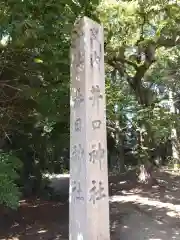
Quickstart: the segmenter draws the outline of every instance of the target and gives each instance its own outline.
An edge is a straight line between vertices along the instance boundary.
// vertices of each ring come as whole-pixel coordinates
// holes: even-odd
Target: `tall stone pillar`
[[[90,19],[85,17],[76,23],[72,35],[71,58],[71,96],[70,103],[71,107],[70,122],[70,186],[70,198],[69,204],[70,208],[69,219],[69,240],[110,240],[109,225],[109,204],[108,181],[107,158],[106,116],[105,89],[104,60],[104,44],[103,27]]]

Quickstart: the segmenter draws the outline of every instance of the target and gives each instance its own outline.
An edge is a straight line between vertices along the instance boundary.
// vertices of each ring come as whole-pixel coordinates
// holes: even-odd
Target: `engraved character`
[[[98,148],[96,149],[95,150],[96,146],[94,143],[92,146],[92,150],[89,154],[90,158],[89,161],[93,163],[93,164],[97,162],[99,162],[100,168],[101,171],[102,167],[102,161],[104,160],[105,150],[102,148],[101,143],[98,143]]]
[[[93,54],[91,52],[90,57],[90,64],[92,68],[93,66]]]
[[[106,194],[104,192],[105,189],[104,189],[102,181],[99,181],[99,188],[97,192],[97,196],[96,200],[100,200],[106,197]]]
[[[94,205],[96,201],[96,182],[94,179],[92,182],[93,187],[91,188],[89,192],[90,192],[90,200],[88,201],[92,201]]]
[[[77,194],[76,199],[79,200],[84,200],[84,197],[81,196],[82,192],[81,186],[79,181],[78,183],[77,186]]]
[[[77,171],[80,172],[81,170],[81,168],[82,162],[84,158],[84,150],[81,145],[81,144],[77,145],[74,145],[72,151],[72,160],[75,161],[76,161]]]
[[[104,189],[102,181],[99,181],[98,186],[99,184],[98,189],[96,185],[97,185],[97,184],[95,180],[94,181],[93,179],[92,184],[93,185],[89,192],[90,193],[90,197],[89,201],[93,203],[94,205],[96,202],[96,201],[100,200],[106,197],[106,195],[104,191],[106,190]]]
[[[97,52],[98,51],[94,51],[94,61],[100,68],[100,57]],[[101,46],[101,45],[100,44],[100,46]],[[101,47],[100,48],[101,50]]]
[[[82,195],[82,191],[81,187],[80,182],[72,181],[72,193],[75,193],[73,194],[74,196],[74,200],[84,200],[84,197]]]
[[[73,148],[72,154],[73,160],[77,161],[82,160],[82,159],[84,156],[84,151],[81,145],[81,144],[77,145],[74,145]]]
[[[92,122],[92,126],[93,130],[98,129],[99,129],[102,123],[101,120],[93,120]]]
[[[77,90],[76,88],[76,93],[74,99],[73,97],[74,105],[75,108],[80,107],[81,103],[85,101],[84,100],[83,96],[80,91],[80,88],[78,88]]]
[[[90,44],[91,50],[90,59],[90,63],[91,67],[93,67],[95,62],[98,66],[100,71],[100,62],[102,53],[102,49],[101,44],[98,39],[99,29],[93,28],[91,29],[90,30]],[[95,41],[95,45],[94,43]],[[98,48],[97,46],[98,44]]]
[[[76,190],[76,181],[72,181],[72,192],[75,192]]]
[[[89,154],[90,158],[89,161],[93,163],[95,163],[96,157],[97,153],[96,155],[96,150],[94,149],[96,146],[97,145],[92,145],[92,149],[93,149]]]
[[[80,29],[74,28],[76,29],[73,29],[72,33],[71,48],[75,49],[77,47],[78,43],[79,40],[80,42],[80,39],[83,35],[84,37],[84,32],[79,30]]]
[[[76,132],[80,132],[81,130],[81,119],[79,118],[77,118],[75,122],[75,130]]]
[[[79,51],[78,54],[75,55],[75,64],[76,70],[77,72],[81,72],[83,70],[84,66],[84,54],[83,53]]]
[[[97,106],[98,111],[99,109],[99,100],[103,98],[102,94],[101,94],[99,85],[95,85],[97,86],[92,86],[91,92],[92,94],[92,96],[88,98],[92,101],[92,106],[95,107],[93,106]]]
[[[99,33],[99,29],[97,28],[91,28],[90,31],[90,39],[94,40],[98,40],[97,39]]]

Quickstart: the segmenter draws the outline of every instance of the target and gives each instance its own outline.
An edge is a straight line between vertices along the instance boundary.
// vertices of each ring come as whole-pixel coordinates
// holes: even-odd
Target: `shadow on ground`
[[[146,188],[137,184],[135,174],[133,171],[120,176],[111,176],[109,185],[111,194],[110,201],[111,237],[112,240],[145,240],[157,240],[180,239],[180,196],[180,176],[175,175],[171,172],[162,171],[154,173],[159,183],[151,188]],[[1,211],[0,220],[0,240],[6,240],[10,239],[17,240],[36,240],[40,239],[47,240],[63,240],[68,239],[68,202],[64,202],[35,200],[29,200],[21,203],[21,206],[18,211],[5,214]]]
[[[46,239],[50,240],[61,239],[67,239],[68,231],[68,203],[63,203],[48,201],[48,202],[37,200],[30,200],[28,201],[24,201],[21,205],[17,212],[14,213],[7,216],[3,216],[3,219],[1,219],[0,228],[0,239],[10,239],[17,240],[15,239],[23,240],[27,239],[28,240]]]
[[[9,239],[18,240],[36,240],[40,239],[51,240],[59,240],[59,239],[63,240],[68,239],[68,216],[69,214],[68,203],[63,203],[63,204],[55,202],[45,202],[36,200],[27,201],[21,204],[21,206],[18,211],[14,213],[7,216],[2,216],[0,224],[0,240],[5,240]],[[111,228],[111,233],[114,240],[116,235],[116,231],[119,226],[121,218],[125,215],[120,211],[120,203],[114,203],[110,204]]]
[[[136,181],[134,177],[132,179],[128,178],[128,180],[122,179],[119,182],[116,176],[116,180],[111,183],[111,192],[112,190],[111,202],[115,203],[119,203],[123,209],[125,204],[129,203],[130,209],[128,216],[126,216],[121,223],[121,228],[120,232],[122,239],[149,239],[153,240],[180,239],[180,178],[179,174],[175,174],[171,171],[162,170],[154,172],[154,177],[156,178],[158,183],[150,188],[145,186],[139,185],[137,183],[133,185]]]

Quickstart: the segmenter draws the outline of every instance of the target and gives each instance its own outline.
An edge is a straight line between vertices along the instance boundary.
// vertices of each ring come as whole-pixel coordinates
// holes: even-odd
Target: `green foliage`
[[[19,178],[18,172],[22,166],[22,164],[19,159],[12,154],[13,153],[8,153],[0,152],[0,204],[4,204],[9,207],[12,208],[17,208],[18,206],[18,202],[20,197],[20,193],[15,181]]]
[[[0,71],[0,126],[0,147],[5,153],[15,149],[18,157],[22,160],[23,164],[20,181],[24,188],[30,186],[29,179],[34,179],[31,188],[32,189],[43,183],[41,177],[44,172],[62,172],[67,171],[69,163],[69,111],[69,93],[70,71],[69,53],[71,33],[75,20],[85,15],[104,24],[105,42],[107,113],[108,147],[110,155],[115,154],[116,159],[125,159],[125,163],[130,159],[136,163],[138,159],[150,159],[154,158],[155,151],[170,138],[172,127],[179,127],[178,115],[170,113],[170,111],[165,105],[168,101],[168,90],[172,89],[177,101],[176,108],[178,108],[179,90],[179,69],[180,61],[179,2],[139,0],[135,1],[97,0],[85,1],[81,0],[75,1],[65,0],[59,1],[41,0],[21,1],[10,0],[1,2],[0,11],[1,15],[0,24],[0,34],[1,38],[0,51],[1,64]],[[11,186],[11,193],[16,192],[13,196],[18,196],[16,185],[10,184],[13,180],[9,167],[2,186]],[[9,193],[3,189],[3,202],[7,203],[11,199]],[[11,159],[13,155],[1,155]],[[4,165],[0,162],[0,170]],[[13,202],[17,202],[18,197]]]
[[[171,137],[171,131],[174,125],[178,130],[178,115],[175,113],[171,114],[171,110],[167,106],[169,101],[168,96],[169,90],[173,91],[174,95],[177,95],[179,86],[179,61],[180,57],[179,50],[180,41],[179,22],[178,20],[180,11],[179,2],[163,1],[121,1],[121,3],[115,0],[102,0],[97,10],[97,14],[104,25],[105,32],[106,70],[109,78],[110,75],[113,82],[107,81],[107,113],[109,119],[117,119],[117,114],[114,113],[114,105],[120,110],[119,114],[125,116],[124,121],[120,120],[119,125],[121,129],[126,127],[126,133],[130,125],[136,140],[133,149],[135,155],[140,159],[151,160],[156,157],[157,151],[163,143],[165,146],[167,142]],[[132,142],[134,138],[128,140]],[[176,107],[179,107],[177,102]]]
[[[9,0],[1,2],[0,9],[1,16],[0,23],[0,56],[1,60],[0,75],[0,140],[0,148],[4,152],[14,150],[23,163],[22,170],[20,176],[20,186],[24,193],[36,193],[43,183],[41,178],[44,171],[57,172],[67,171],[68,167],[69,155],[68,151],[69,147],[69,85],[70,79],[69,54],[71,30],[76,19],[85,15],[94,18],[96,17],[93,13],[98,2],[97,0],[85,1],[80,0],[76,1],[64,0],[60,1],[42,0],[21,1]],[[12,183],[11,171],[7,170],[2,187],[8,185],[1,192],[4,200],[1,201],[13,207],[18,203],[18,188]],[[0,163],[0,169],[4,168]],[[14,198],[10,197],[12,192]],[[10,189],[9,193],[6,189]]]

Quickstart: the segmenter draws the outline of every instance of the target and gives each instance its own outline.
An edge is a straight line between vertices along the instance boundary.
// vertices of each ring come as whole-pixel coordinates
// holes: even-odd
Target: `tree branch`
[[[6,87],[13,89],[17,91],[22,91],[22,89],[18,88],[15,87],[7,84],[1,83],[3,84],[0,83],[1,86]]]
[[[124,63],[126,63],[131,66],[134,67],[135,70],[137,70],[138,66],[137,64],[133,62],[119,56],[117,57],[118,58],[114,57],[114,61]]]
[[[176,35],[174,38],[170,38],[166,39],[162,37],[160,37],[157,41],[157,48],[165,46],[163,47],[173,47],[177,45],[180,45],[180,35]]]
[[[115,61],[111,60],[108,59],[106,62],[115,69],[118,70],[118,71],[121,75],[122,71],[122,69],[120,63],[118,63],[114,60]],[[132,76],[131,78],[125,70],[124,68],[124,73],[126,73],[126,77],[128,82],[131,87],[133,87]]]

